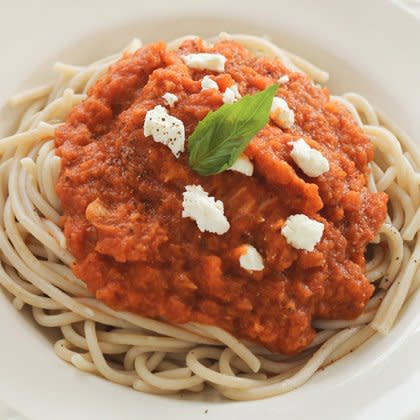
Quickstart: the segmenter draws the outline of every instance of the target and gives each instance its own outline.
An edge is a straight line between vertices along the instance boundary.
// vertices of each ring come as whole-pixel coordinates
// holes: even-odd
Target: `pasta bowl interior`
[[[52,79],[47,65],[57,61],[78,65],[56,64],[55,69],[63,81],[35,92],[39,97],[20,121],[22,134],[9,142],[31,142],[33,137],[54,138],[55,127],[67,114],[69,109],[84,99],[85,92],[118,56],[102,59],[127,45],[130,52],[142,45],[135,38],[141,38],[144,45],[162,39],[169,41],[191,32],[213,42],[212,36],[220,32],[268,35],[273,44],[263,38],[223,35],[223,39],[235,39],[258,55],[280,55],[294,70],[307,72],[315,83],[326,83],[325,73],[282,50],[276,49],[275,45],[303,56],[330,73],[329,89],[350,112],[381,152],[382,164],[392,154],[390,171],[379,162],[372,170],[374,187],[390,191],[402,204],[379,234],[389,239],[390,264],[382,263],[385,251],[375,251],[369,262],[371,281],[381,280],[384,286],[368,305],[376,310],[387,293],[386,281],[397,279],[390,306],[377,316],[368,312],[348,328],[318,321],[315,345],[325,343],[302,371],[299,358],[287,366],[298,373],[287,374],[281,386],[267,382],[263,391],[246,391],[251,383],[267,380],[265,373],[258,377],[261,364],[272,374],[282,375],[285,371],[282,363],[288,360],[253,355],[259,353],[218,329],[192,325],[185,329],[128,315],[120,316],[93,301],[91,296],[59,261],[71,266],[72,258],[65,248],[64,238],[54,222],[59,204],[53,190],[59,173],[59,161],[55,155],[53,142],[42,142],[34,148],[20,148],[19,162],[3,168],[5,197],[11,197],[3,206],[4,231],[15,249],[19,248],[19,238],[23,237],[22,252],[17,258],[13,249],[3,244],[2,284],[17,297],[3,293],[0,313],[5,322],[4,357],[1,365],[6,380],[0,380],[0,389],[7,402],[28,416],[44,418],[65,408],[67,418],[82,414],[88,418],[131,418],[143,410],[149,418],[214,416],[242,413],[250,418],[258,413],[304,416],[306,407],[295,407],[303,397],[313,405],[316,415],[336,416],[343,408],[330,403],[332,392],[337,402],[351,394],[353,403],[344,409],[349,416],[362,407],[375,413],[376,408],[368,402],[391,390],[397,383],[415,381],[418,377],[408,361],[420,337],[414,334],[418,320],[415,292],[407,303],[403,297],[414,291],[418,275],[415,214],[418,204],[418,172],[410,171],[411,159],[417,148],[401,141],[408,158],[403,158],[397,143],[377,126],[386,126],[401,139],[405,138],[382,114],[414,138],[419,126],[414,116],[415,99],[410,85],[419,79],[406,57],[397,48],[391,60],[366,21],[360,20],[353,10],[341,10],[331,2],[328,13],[317,12],[304,1],[287,8],[277,24],[264,12],[265,19],[250,21],[246,13],[231,21],[204,15],[205,6],[197,10],[186,2],[181,11],[161,11],[159,2],[147,12],[160,17],[123,20],[120,25],[111,22],[112,12],[105,10],[103,26],[81,30],[82,42],[63,36],[56,54],[46,52],[34,61],[35,73],[30,66],[11,77],[16,85],[11,91],[12,83],[0,85],[2,97]],[[377,24],[378,34],[389,19],[400,19],[405,25],[394,45],[404,44],[408,50],[415,30],[391,5],[382,8]],[[201,371],[206,379],[214,377],[215,388],[228,398],[245,400],[269,397],[299,387],[313,374],[312,370],[319,370],[303,387],[285,395],[267,400],[230,405],[212,390],[201,391]],[[17,109],[3,108],[2,122],[4,134],[10,133],[25,97],[16,97]],[[187,355],[187,367],[179,364],[179,356],[165,360],[166,353],[182,354],[183,345],[190,352],[190,342],[197,342],[198,348]],[[157,395],[143,394],[108,382],[87,372],[98,373],[117,383]],[[342,26],[350,20],[359,32],[356,37],[348,37]],[[28,230],[49,246],[55,256],[51,256],[38,242],[26,238]],[[314,20],[319,28],[327,25],[338,36],[331,41],[323,30],[315,31]],[[144,330],[151,331],[146,344],[131,337]],[[121,364],[141,376],[134,379],[118,370]],[[151,342],[163,347],[147,360],[142,354],[149,355]],[[59,325],[64,338],[56,329],[35,328],[32,316],[44,327]],[[52,286],[41,282],[48,273],[58,275]],[[372,321],[377,330],[390,333],[384,337],[363,326]],[[38,115],[36,108],[47,95],[52,98],[49,105],[39,105],[45,110]],[[51,291],[53,299],[45,301],[37,286]],[[23,283],[17,274],[34,279],[35,288]],[[367,383],[375,383],[374,395],[363,392]],[[32,206],[36,207],[43,216],[38,227]],[[403,73],[397,87],[388,83],[391,78]],[[372,108],[359,96],[344,92],[360,92],[373,104]],[[53,348],[60,357],[86,373],[75,370],[54,355]],[[172,373],[151,374],[154,365]],[[395,326],[391,328],[398,314],[398,302],[405,304]],[[94,322],[120,330],[115,333],[96,326]],[[394,242],[400,230],[408,242]],[[345,358],[320,371],[326,365],[345,354]],[[123,15],[136,6],[128,1]],[[216,365],[207,362],[200,363],[200,359],[217,360]],[[127,347],[127,341],[134,340],[136,348]],[[174,396],[171,391],[192,390]],[[404,409],[408,414],[413,407],[406,403]],[[218,342],[224,343],[221,351],[216,348]],[[235,356],[240,359],[236,364],[230,362]],[[71,311],[61,312],[62,304]],[[175,48],[182,42],[177,40],[171,48]],[[31,314],[27,306],[35,307]],[[349,345],[339,348],[346,341]]]

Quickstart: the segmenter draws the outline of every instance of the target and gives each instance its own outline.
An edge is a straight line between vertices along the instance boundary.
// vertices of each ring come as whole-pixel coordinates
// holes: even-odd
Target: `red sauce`
[[[364,252],[385,218],[387,197],[382,193],[370,193],[366,186],[367,165],[373,159],[373,147],[344,107],[330,101],[328,90],[315,87],[305,75],[288,71],[278,60],[256,57],[235,42],[223,41],[210,48],[204,47],[201,41],[187,41],[175,52],[168,52],[163,43],[156,43],[124,56],[90,89],[88,98],[72,110],[65,124],[57,130],[57,152],[62,159],[62,169],[57,188],[63,210],[64,231],[68,247],[75,257],[74,272],[100,300],[111,307],[174,323],[197,322],[219,326],[239,337],[259,343],[274,351],[292,354],[304,349],[316,334],[310,323],[314,317],[329,319],[353,319],[362,312],[374,289],[366,280]],[[177,160],[169,149],[143,134],[143,125],[146,112],[158,104],[165,105],[161,97],[167,92],[175,93],[180,99],[170,113],[184,122],[188,137],[205,114],[222,106],[222,94],[214,90],[201,91],[200,81],[206,72],[188,69],[179,56],[194,52],[218,52],[228,57],[224,74],[212,74],[222,90],[236,82],[242,95],[255,93],[269,86],[282,75],[289,74],[290,82],[279,88],[278,95],[284,98],[295,113],[296,125],[286,131],[270,123],[253,139],[245,151],[256,167],[252,178],[230,171],[214,176],[202,177],[188,168],[186,152]],[[231,227],[225,235],[201,233],[193,220],[182,218],[182,193],[188,184],[199,184],[211,195],[222,201]],[[290,246],[280,232],[286,218],[294,213],[303,213],[325,224],[324,236],[313,252],[297,250]],[[303,138],[329,160],[330,171],[316,178],[306,177],[290,158],[290,141]],[[239,259],[243,244],[253,244],[264,258],[265,270],[250,273],[239,266]]]

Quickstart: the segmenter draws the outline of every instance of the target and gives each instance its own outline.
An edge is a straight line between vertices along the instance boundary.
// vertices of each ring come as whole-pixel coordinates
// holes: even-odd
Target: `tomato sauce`
[[[369,192],[366,186],[368,164],[373,158],[373,147],[344,106],[331,101],[327,89],[316,87],[304,74],[288,71],[279,60],[257,57],[233,41],[223,41],[206,48],[200,40],[184,42],[176,51],[169,52],[163,43],[152,44],[122,58],[91,88],[87,99],[71,111],[65,124],[57,130],[56,145],[63,165],[56,190],[62,203],[64,229],[67,246],[75,257],[74,272],[100,300],[111,307],[174,323],[195,322],[219,326],[237,337],[259,343],[273,351],[294,354],[308,346],[316,333],[311,324],[312,318],[351,319],[360,315],[374,290],[365,275],[365,249],[386,218],[386,194]],[[222,105],[222,92],[236,82],[242,95],[255,93],[269,86],[285,73],[291,81],[279,88],[278,93],[295,112],[295,126],[284,131],[271,122],[254,137],[245,151],[255,166],[254,176],[250,177],[230,170],[215,176],[202,177],[189,168],[186,151],[177,160],[167,147],[144,136],[143,125],[146,112],[158,104],[165,106],[162,95],[170,91],[180,99],[168,112],[184,122],[187,136],[191,134],[199,121]],[[225,235],[200,232],[193,220],[181,217],[183,192],[189,184],[201,185],[209,194],[222,201],[231,227]],[[298,250],[289,245],[280,232],[286,218],[294,213],[303,213],[325,224],[324,236],[313,252]],[[302,137],[329,160],[330,170],[319,177],[309,179],[290,158],[290,142]],[[187,69],[180,56],[195,52],[219,52],[227,58],[224,74]],[[264,271],[249,272],[238,265],[244,243],[253,245],[264,258]],[[220,90],[201,90],[200,79],[209,73],[219,85]]]

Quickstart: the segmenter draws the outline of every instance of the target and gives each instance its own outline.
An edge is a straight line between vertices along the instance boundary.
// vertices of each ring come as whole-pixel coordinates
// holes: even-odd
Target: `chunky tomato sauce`
[[[72,110],[65,124],[57,130],[56,146],[63,165],[56,190],[62,202],[64,229],[67,245],[75,257],[74,272],[100,300],[111,307],[174,323],[195,322],[220,326],[238,337],[259,343],[274,351],[292,354],[304,349],[316,335],[311,323],[312,318],[353,319],[362,312],[374,289],[365,276],[365,250],[386,217],[386,194],[369,192],[366,186],[367,164],[374,158],[372,145],[343,106],[330,101],[328,90],[314,86],[305,75],[288,71],[278,60],[256,57],[235,42],[223,41],[208,49],[199,40],[186,42],[175,52],[168,52],[163,43],[156,43],[124,56],[90,89],[88,98]],[[291,81],[280,87],[277,94],[285,99],[295,113],[295,125],[288,131],[269,123],[252,141],[245,151],[256,167],[253,177],[228,170],[216,176],[202,177],[189,168],[185,151],[178,160],[167,147],[144,136],[143,125],[146,112],[158,104],[165,106],[162,95],[170,91],[180,99],[169,112],[184,122],[187,137],[208,112],[222,106],[222,93],[215,90],[201,91],[200,81],[205,74],[212,74],[221,91],[236,82],[242,95],[255,93],[269,86],[285,73]],[[193,220],[181,217],[183,192],[189,184],[201,185],[209,194],[222,201],[231,227],[225,235],[201,233]],[[298,250],[288,244],[280,232],[287,216],[301,212],[325,224],[324,236],[313,252]],[[302,137],[329,160],[330,170],[317,178],[307,178],[291,159],[289,142]],[[179,56],[194,52],[219,52],[228,58],[224,74],[188,69]],[[244,243],[253,245],[264,258],[265,269],[259,272],[249,272],[238,265]]]

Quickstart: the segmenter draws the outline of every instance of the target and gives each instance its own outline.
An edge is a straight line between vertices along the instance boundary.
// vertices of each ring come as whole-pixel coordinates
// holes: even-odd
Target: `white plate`
[[[0,99],[3,103],[12,93],[48,79],[51,64],[58,59],[73,63],[85,63],[118,49],[135,35],[147,42],[159,39],[167,39],[187,33],[210,35],[221,31],[266,34],[286,48],[302,54],[331,72],[330,88],[337,93],[352,90],[362,93],[419,142],[420,120],[418,112],[420,101],[420,26],[416,20],[390,3],[376,0],[366,1],[305,1],[257,0],[242,3],[223,0],[200,1],[194,0],[161,1],[121,0],[115,2],[74,0],[70,2],[40,0],[23,5],[18,1],[2,0],[0,19],[1,59]],[[420,413],[416,412],[420,385],[420,363],[418,357],[420,338],[419,293],[415,298],[389,336],[372,340],[364,347],[315,376],[302,388],[286,395],[257,402],[194,401],[147,395],[80,372],[58,359],[54,354],[50,339],[27,318],[16,312],[0,291],[0,398],[30,419],[179,419],[279,419],[319,419],[378,418],[385,419],[420,418]],[[3,130],[7,125],[6,110],[2,109]]]

